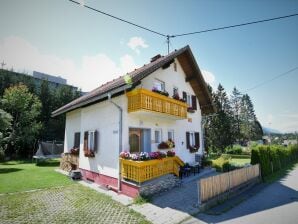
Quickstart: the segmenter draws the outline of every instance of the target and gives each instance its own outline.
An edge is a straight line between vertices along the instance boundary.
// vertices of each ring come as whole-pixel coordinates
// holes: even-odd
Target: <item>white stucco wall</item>
[[[118,173],[119,143],[118,145],[119,133],[119,111],[114,105],[107,101],[106,101],[67,113],[66,118],[65,147],[66,152],[73,146],[74,137],[74,133],[80,131],[81,135],[80,144],[80,154],[79,167],[88,170],[117,178]],[[201,117],[201,113],[198,100],[197,105],[198,110],[194,113],[188,113],[188,119],[181,120],[177,120],[167,116],[160,116],[156,113],[127,113],[127,98],[125,94],[117,97],[113,98],[113,101],[120,105],[123,109],[123,150],[129,151],[129,128],[144,128],[151,129],[151,141],[154,141],[154,133],[155,129],[162,129],[162,141],[167,141],[168,130],[174,130],[174,139],[176,146],[174,150],[181,159],[186,162],[193,162],[195,154],[191,154],[186,147],[186,131],[200,132],[200,146],[199,153],[202,153],[202,140]],[[189,83],[185,81],[185,75],[178,61],[176,61],[177,71],[174,71],[174,67],[173,63],[168,69],[159,69],[141,81],[141,85],[137,88],[141,87],[152,90],[154,79],[157,78],[165,83],[165,87],[171,97],[173,94],[173,86],[178,87],[180,97],[182,97],[182,91],[195,95]],[[83,149],[83,145],[84,131],[98,130],[98,148],[95,158],[88,158],[84,156]],[[151,151],[157,151],[157,144],[151,143]]]
[[[65,136],[64,143],[64,152],[69,152],[72,147],[73,149],[74,143],[74,133],[82,131],[81,130],[81,111],[82,110],[78,109],[74,111],[72,111],[66,114]]]

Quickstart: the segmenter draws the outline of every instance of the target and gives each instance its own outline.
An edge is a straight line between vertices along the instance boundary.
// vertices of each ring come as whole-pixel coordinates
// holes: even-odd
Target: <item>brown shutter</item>
[[[98,132],[99,131],[95,130],[94,135],[94,152],[97,152],[98,142]]]
[[[183,91],[182,95],[183,97],[183,99],[186,103],[187,101],[187,96],[186,92]]]
[[[195,132],[195,145],[198,149],[200,146],[200,136],[199,132]]]
[[[197,106],[196,97],[195,95],[192,95],[192,108],[193,110],[197,110]]]
[[[88,150],[88,131],[85,131],[84,134],[84,151]]]
[[[186,132],[186,148],[189,149],[190,147],[190,140],[189,142],[190,133],[188,132]]]
[[[74,148],[79,148],[80,146],[80,132],[76,132],[74,135]]]

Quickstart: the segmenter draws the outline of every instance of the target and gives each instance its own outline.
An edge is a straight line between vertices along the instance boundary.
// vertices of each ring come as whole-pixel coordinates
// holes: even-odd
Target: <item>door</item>
[[[149,129],[131,128],[129,130],[129,137],[130,153],[151,152],[151,130]]]
[[[139,153],[141,149],[141,129],[130,129],[129,132],[129,141],[130,149],[130,153]]]

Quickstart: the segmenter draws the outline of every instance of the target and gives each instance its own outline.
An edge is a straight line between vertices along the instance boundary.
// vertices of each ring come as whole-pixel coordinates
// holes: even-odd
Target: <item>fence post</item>
[[[200,179],[197,183],[199,184],[197,184],[198,188],[198,204],[200,207],[201,203],[201,185],[200,187],[201,182]]]

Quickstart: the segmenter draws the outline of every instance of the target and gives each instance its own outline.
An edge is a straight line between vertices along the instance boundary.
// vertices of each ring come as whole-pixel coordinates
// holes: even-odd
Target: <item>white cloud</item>
[[[202,70],[202,74],[204,78],[205,81],[214,88],[215,88],[215,83],[216,85],[215,81],[216,81],[214,74],[211,72],[206,70]]]
[[[6,68],[14,67],[14,70],[22,71],[27,70],[44,72],[53,75],[60,75],[67,79],[69,84],[80,87],[84,91],[89,91],[99,86],[104,83],[127,73],[138,67],[135,63],[133,57],[127,54],[121,57],[118,62],[113,61],[112,59],[105,54],[87,55],[82,57],[81,63],[75,64],[73,60],[66,58],[61,58],[54,55],[43,54],[34,46],[22,38],[16,37],[9,37],[0,40],[0,61],[4,60],[6,64]]]
[[[140,48],[147,48],[149,47],[141,37],[131,37],[128,43],[127,44],[128,46],[138,54],[140,54]]]

